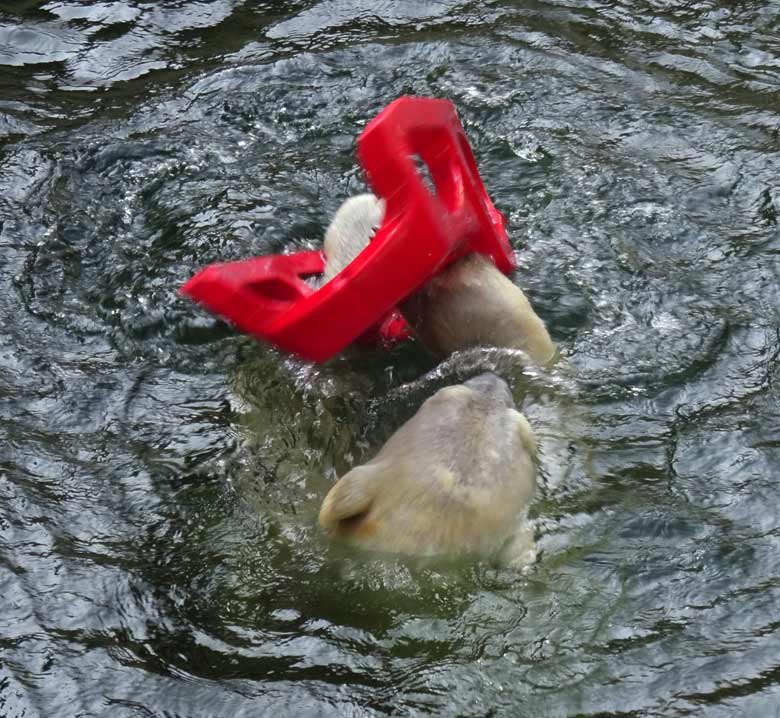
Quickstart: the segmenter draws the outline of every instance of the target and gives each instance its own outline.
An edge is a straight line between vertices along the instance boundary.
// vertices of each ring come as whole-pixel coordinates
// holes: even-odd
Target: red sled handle
[[[315,290],[303,280],[308,277],[318,275],[324,271],[325,261],[322,251],[310,250],[288,255],[273,255],[210,265],[190,279],[182,288],[182,292],[208,308],[211,312],[228,318],[242,331],[263,336],[265,331],[298,301],[311,295]]]
[[[213,264],[192,277],[181,289],[183,293],[205,306],[213,313],[230,318],[232,323],[245,332],[263,337],[280,317],[284,316],[297,301],[313,294],[316,290],[303,280],[309,277],[320,275],[324,271],[325,259],[321,251],[303,251],[288,255],[273,255],[226,263]],[[359,343],[367,345],[390,345],[409,338],[409,330],[403,318],[397,310],[392,312],[358,338]]]
[[[509,275],[517,266],[505,229],[505,217],[494,206],[483,185],[470,145],[453,104],[446,100],[403,97],[394,102],[368,124],[358,141],[358,155],[365,170],[368,182],[376,194],[386,200],[385,218],[373,241],[380,241],[405,214],[423,214],[428,222],[437,221],[451,243],[444,267],[472,251],[490,256],[500,271]],[[427,166],[434,186],[430,188],[425,182],[416,162],[417,158]],[[419,111],[424,102],[425,112]]]

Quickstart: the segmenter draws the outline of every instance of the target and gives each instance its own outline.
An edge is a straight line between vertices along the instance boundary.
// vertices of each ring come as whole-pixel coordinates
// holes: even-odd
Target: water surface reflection
[[[5,321],[0,344],[0,714],[11,716],[158,715],[640,715],[777,716],[780,579],[778,500],[779,145],[777,2],[526,2],[138,2],[26,2],[0,5],[0,306]],[[207,262],[315,245],[339,202],[363,188],[352,145],[363,124],[395,96],[410,93],[448,97],[457,104],[491,194],[506,215],[521,264],[517,275],[567,354],[568,368],[534,373],[501,351],[468,353],[436,367],[411,345],[388,355],[346,356],[320,368],[305,365],[236,335],[177,296],[180,283]],[[506,376],[541,438],[543,487],[533,509],[542,559],[528,577],[482,565],[423,566],[361,559],[327,548],[314,525],[319,499],[336,474],[366,457],[437,388],[489,366]]]

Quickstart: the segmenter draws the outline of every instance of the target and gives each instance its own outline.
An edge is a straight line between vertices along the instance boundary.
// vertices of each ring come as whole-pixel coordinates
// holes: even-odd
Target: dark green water
[[[780,716],[780,362],[780,3],[771,1],[345,2],[29,0],[0,4],[0,626],[0,714],[3,718],[269,716]],[[568,369],[529,373],[508,353],[477,351],[437,367],[412,345],[388,355],[350,356],[314,368],[240,337],[176,295],[180,284],[208,262],[316,245],[341,200],[363,189],[353,144],[365,122],[401,93],[447,97],[456,102],[490,193],[507,218],[521,264],[517,276],[568,357]],[[527,577],[484,565],[437,567],[367,560],[328,549],[316,527],[316,510],[336,474],[364,459],[439,386],[488,368],[502,372],[541,438],[542,489],[532,511],[542,557]]]

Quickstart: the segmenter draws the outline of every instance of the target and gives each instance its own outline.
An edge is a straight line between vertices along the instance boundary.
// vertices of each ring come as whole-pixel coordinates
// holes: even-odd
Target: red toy
[[[359,337],[393,341],[408,334],[395,306],[453,262],[474,251],[490,256],[499,270],[507,274],[515,269],[515,259],[506,235],[504,216],[495,208],[483,187],[469,143],[451,101],[406,97],[395,101],[366,126],[358,141],[358,155],[373,192],[386,200],[384,221],[367,247],[331,281],[315,291],[303,278],[322,273],[325,261],[321,251],[306,251],[288,255],[277,255],[208,266],[185,284],[181,291],[245,331],[315,362],[326,361]],[[437,193],[429,191],[415,164],[415,155],[427,165]]]

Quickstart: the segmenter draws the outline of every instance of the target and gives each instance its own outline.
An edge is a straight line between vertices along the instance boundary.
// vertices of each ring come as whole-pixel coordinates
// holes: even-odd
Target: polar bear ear
[[[319,522],[322,528],[328,531],[334,531],[339,529],[342,522],[352,519],[356,520],[370,509],[380,482],[386,474],[381,466],[369,464],[354,468],[338,480],[325,497],[319,515]]]
[[[516,410],[509,410],[512,418],[516,425],[516,429],[520,437],[521,442],[528,452],[535,456],[538,450],[537,440],[532,428],[524,415]]]

